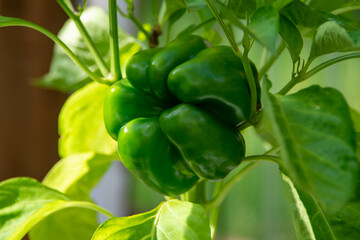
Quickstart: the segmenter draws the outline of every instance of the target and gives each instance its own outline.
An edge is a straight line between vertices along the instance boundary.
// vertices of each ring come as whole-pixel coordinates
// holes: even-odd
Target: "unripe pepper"
[[[243,66],[238,56],[228,47],[223,46],[207,48],[202,38],[194,35],[190,35],[171,42],[163,48],[140,51],[131,58],[126,67],[126,73],[128,80],[124,79],[114,84],[108,92],[105,99],[104,118],[106,128],[111,136],[118,141],[118,149],[120,157],[126,167],[138,178],[151,188],[165,195],[176,196],[187,191],[201,178],[209,180],[219,180],[223,178],[240,163],[245,154],[245,144],[241,134],[236,133],[236,127],[249,119],[251,102],[249,86],[245,75]],[[256,67],[252,65],[254,76],[257,80]],[[258,87],[258,97],[261,89]]]

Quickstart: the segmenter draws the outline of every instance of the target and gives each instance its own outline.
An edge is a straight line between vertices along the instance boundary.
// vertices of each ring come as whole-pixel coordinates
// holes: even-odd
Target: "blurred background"
[[[41,180],[58,159],[57,148],[57,118],[62,105],[68,96],[62,93],[33,86],[31,82],[47,73],[52,54],[53,42],[37,32],[22,27],[0,28],[0,180],[20,176],[27,176]],[[273,163],[263,163],[248,175],[232,190],[221,209],[217,239],[221,240],[225,239],[232,240],[238,239],[281,240],[295,239],[295,237],[287,202],[284,195],[278,169]],[[120,162],[115,162],[94,192],[92,197],[102,206],[121,216],[147,211],[155,207],[163,198],[133,178]],[[0,15],[23,18],[36,23],[55,33],[57,33],[67,18],[55,1],[43,0],[0,0]],[[360,111],[360,60],[353,59],[333,66],[319,73],[306,82],[298,86],[294,91],[315,83],[336,88],[343,92],[351,107]],[[273,83],[273,91],[279,90],[290,77],[292,65],[289,54],[285,50],[268,75]],[[266,148],[253,129],[248,129],[245,134],[247,145],[247,154],[262,154]],[[135,1],[137,16],[144,22],[150,21],[146,12],[151,1]],[[136,36],[137,30],[132,23],[119,17],[120,25],[127,31]],[[251,59],[259,65],[262,54],[262,47],[256,45],[251,53]],[[107,0],[89,0],[89,4],[95,4],[107,8]],[[308,55],[309,45],[307,42],[302,54],[304,58]],[[193,15],[188,15],[185,20],[191,23]],[[314,65],[330,56],[325,56],[317,60]],[[186,27],[178,25],[179,30]],[[123,1],[118,1],[121,8]],[[172,29],[178,29],[176,24]]]

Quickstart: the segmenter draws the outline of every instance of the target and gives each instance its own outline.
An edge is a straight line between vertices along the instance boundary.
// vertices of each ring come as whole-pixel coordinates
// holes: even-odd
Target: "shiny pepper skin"
[[[139,179],[156,191],[165,195],[176,196],[189,190],[201,178],[209,180],[221,180],[233,169],[239,165],[245,154],[245,145],[242,135],[236,132],[236,127],[248,119],[250,115],[250,93],[248,84],[241,61],[234,53],[231,48],[223,46],[207,48],[202,37],[190,35],[175,40],[163,48],[143,50],[134,55],[129,61],[126,67],[127,79],[123,79],[115,83],[110,89],[105,97],[104,110],[104,118],[106,129],[113,138],[118,141],[118,149],[120,157],[125,166]],[[255,78],[257,79],[256,67],[252,65]],[[261,88],[258,86],[258,96]]]

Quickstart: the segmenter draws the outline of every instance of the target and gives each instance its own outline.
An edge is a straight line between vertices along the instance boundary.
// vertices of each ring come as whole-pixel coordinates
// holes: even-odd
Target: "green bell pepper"
[[[201,178],[214,181],[222,179],[233,169],[239,165],[245,154],[245,144],[242,136],[235,130],[238,125],[248,120],[250,113],[250,92],[242,63],[236,54],[228,47],[223,46],[207,48],[203,39],[194,35],[190,35],[175,40],[163,48],[140,51],[131,58],[126,67],[127,80],[123,79],[113,85],[106,95],[104,110],[104,119],[106,128],[111,136],[118,141],[118,151],[121,159],[126,167],[138,178],[151,188],[165,195],[176,196],[189,190]],[[254,76],[257,80],[257,69],[252,65]],[[260,89],[257,82],[259,95]]]

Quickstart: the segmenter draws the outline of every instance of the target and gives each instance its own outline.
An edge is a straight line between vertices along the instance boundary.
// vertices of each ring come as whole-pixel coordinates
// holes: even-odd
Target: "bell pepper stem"
[[[237,183],[249,172],[254,168],[259,165],[260,162],[251,162],[240,170],[237,174],[232,177],[231,179],[224,183],[221,189],[217,195],[212,199],[204,204],[205,209],[209,211],[219,206],[224,200],[229,192],[233,187],[236,183]]]

